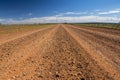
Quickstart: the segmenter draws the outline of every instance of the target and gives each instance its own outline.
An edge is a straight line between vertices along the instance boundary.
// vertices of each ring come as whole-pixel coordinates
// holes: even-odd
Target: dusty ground
[[[50,26],[46,25],[7,25],[5,26],[0,26],[0,44],[11,41],[12,40],[25,36],[33,33],[40,29],[44,28],[45,27],[49,27],[53,25],[48,25]]]
[[[2,42],[0,46],[0,80],[119,80],[120,78],[120,31],[103,29],[100,29],[88,27],[83,27],[68,25],[64,25],[60,24],[53,27],[41,29],[40,29],[15,39],[14,38],[6,42]]]

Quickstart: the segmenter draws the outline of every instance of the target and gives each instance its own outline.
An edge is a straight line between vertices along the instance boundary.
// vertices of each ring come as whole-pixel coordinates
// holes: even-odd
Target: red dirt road
[[[119,80],[120,78],[120,32],[115,30],[100,29],[96,28],[86,27],[75,27],[77,26],[59,24],[54,27],[47,28],[38,30],[23,36],[14,39],[14,38],[8,41],[1,44],[0,47],[0,80]]]

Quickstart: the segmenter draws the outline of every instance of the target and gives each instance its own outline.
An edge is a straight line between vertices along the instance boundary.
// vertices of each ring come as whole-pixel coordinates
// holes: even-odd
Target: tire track
[[[119,55],[120,49],[119,43],[118,43],[115,41],[111,39],[110,41],[106,36],[105,38],[103,34],[102,36],[97,33],[86,31],[82,29],[75,27],[76,28],[76,32],[77,32],[85,37],[89,39],[89,41],[93,42],[91,41],[93,41],[93,38],[96,43],[93,43],[97,45],[95,45],[96,49],[102,49],[100,48],[104,49],[100,51],[108,51],[106,52],[101,52],[105,54],[102,55],[104,55],[110,59],[115,63],[116,63],[116,66],[117,64],[119,68],[120,64],[119,66],[120,62],[120,58],[119,60],[120,53]],[[98,45],[100,46],[97,46]]]
[[[47,35],[48,35],[53,28],[47,28],[45,29],[39,30],[35,32],[21,38],[16,39],[12,41],[5,43],[0,46],[0,76],[2,77],[0,77],[2,80],[6,80],[9,77],[17,73],[18,72],[14,69],[18,68],[19,72],[20,70],[19,68],[21,67],[18,67],[18,64],[22,64],[20,63],[25,60],[30,56],[36,53],[37,50],[39,50],[39,45],[36,44],[39,44],[46,36]]]
[[[101,31],[100,27],[98,30],[93,28],[94,29],[90,28],[86,27],[88,28],[85,27],[78,27],[74,26],[74,28],[76,28],[80,30],[86,32],[84,33],[88,32],[86,33],[94,35],[97,36],[95,35],[99,36],[98,39],[100,36],[101,40],[102,38],[107,41],[111,42],[113,45],[113,43],[117,46],[120,46],[120,34],[119,36],[120,32],[118,31],[113,31],[115,30],[111,31],[113,30],[107,31],[102,29]],[[71,27],[72,27],[72,26],[71,25]],[[106,31],[106,32],[105,33],[105,31]],[[111,33],[110,34],[110,32],[111,32]],[[116,44],[117,44],[118,45],[116,45]]]
[[[1,36],[0,37],[2,37],[1,39],[3,40],[0,40],[0,45],[4,44],[5,43],[9,43],[7,42],[13,41],[20,38],[33,34],[43,30],[47,28],[39,28],[41,29],[31,31],[23,32],[19,33],[21,32],[17,33],[14,33],[17,35],[14,35],[4,36],[5,35]],[[9,38],[2,38],[4,37],[2,36],[7,37]]]
[[[15,52],[21,48],[25,49],[24,48],[24,45],[27,45],[36,39],[36,37],[40,36],[41,38],[43,34],[44,35],[46,30],[47,31],[51,28],[46,28],[48,29],[41,29],[30,33],[19,37],[19,38],[12,39],[7,42],[0,45],[0,64],[1,62],[1,61],[5,60],[5,57],[6,59],[8,55],[10,57],[13,53],[17,53]],[[41,34],[38,34],[39,33]]]
[[[86,51],[89,49],[82,45],[89,45],[93,46],[93,45],[85,43],[83,39],[78,36],[79,33],[74,29],[70,27],[63,25],[60,24],[52,28],[48,28],[44,30],[39,31],[12,41],[0,45],[0,79],[3,80],[113,80],[114,76],[111,76],[108,72],[104,70],[103,65],[99,65],[97,60],[90,54],[88,50],[88,52]],[[98,58],[97,56],[98,60],[102,60],[100,57],[102,56],[100,54]],[[118,76],[116,79],[117,80]]]
[[[70,34],[75,38],[76,38],[76,39],[85,50],[89,52],[88,53],[92,56],[95,61],[97,61],[97,62],[101,67],[105,68],[105,70],[111,74],[111,76],[115,78],[115,80],[119,80],[120,76],[119,69],[119,64],[118,64],[114,62],[113,61],[115,60],[115,57],[117,61],[118,59],[118,63],[119,63],[119,57],[118,55],[116,56],[116,53],[113,53],[112,52],[112,56],[108,58],[108,57],[109,55],[107,52],[107,51],[110,52],[109,50],[112,48],[103,49],[105,48],[102,46],[107,46],[105,45],[100,46],[101,42],[102,40],[101,41],[96,39],[98,37],[93,35],[94,34],[89,34],[88,32],[90,31],[88,30],[83,29],[70,26],[68,27],[70,28],[67,28]],[[108,55],[108,56],[103,55],[106,54]],[[99,43],[100,43],[99,45],[98,43]],[[113,58],[114,60],[112,60]],[[99,34],[98,35],[99,37]],[[118,53],[119,54],[118,52],[117,55]]]
[[[97,27],[99,28],[95,27],[90,26],[92,27],[80,26],[73,26],[75,27],[88,30],[93,31],[97,32],[96,31],[99,33],[111,35],[115,37],[115,36],[118,37],[120,36],[120,31],[118,30],[111,29],[101,28]],[[72,26],[72,25],[71,24],[71,26]]]
[[[37,73],[35,74],[42,80],[97,80],[101,79],[110,80],[114,80],[109,76],[110,75],[106,72],[96,64],[96,62],[91,58],[90,57],[86,51],[82,48],[81,47],[71,35],[64,29],[63,25],[60,25],[58,29],[56,30],[54,35],[51,38],[53,39],[45,46],[47,46],[44,51],[45,51],[45,54],[43,54],[42,59],[42,61],[39,67],[37,68],[36,69]],[[37,78],[32,78],[35,79],[39,79]],[[95,69],[90,69],[93,68]]]

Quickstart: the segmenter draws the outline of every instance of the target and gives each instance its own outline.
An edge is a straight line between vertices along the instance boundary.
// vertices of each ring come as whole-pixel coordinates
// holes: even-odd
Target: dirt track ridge
[[[114,55],[115,50],[109,51],[111,48],[106,45],[112,44],[114,47],[116,43],[112,42],[112,41],[107,43],[104,39],[105,42],[104,45],[99,45],[98,43],[97,47],[100,47],[105,45],[107,49],[102,48],[100,49],[106,51],[103,53],[98,50],[96,51],[95,44],[94,40],[99,41],[98,37],[94,37],[94,33],[90,30],[83,29],[79,29],[75,27],[68,25],[59,24],[54,27],[43,29],[29,34],[25,36],[20,37],[16,39],[11,40],[0,45],[0,80],[119,80],[119,74],[120,76],[119,69],[119,63],[118,65],[120,59],[118,51],[119,53],[118,47],[119,49],[119,45],[117,45],[114,49],[118,50],[115,54]],[[107,51],[109,52],[110,56],[106,53],[105,52]],[[91,34],[86,33],[91,31]],[[109,37],[107,36],[102,36],[105,37]],[[101,33],[97,33],[99,35]],[[115,40],[117,40],[116,38],[115,36]],[[91,40],[92,38],[93,42]],[[110,38],[112,37],[111,35]],[[111,56],[113,55],[114,57]]]

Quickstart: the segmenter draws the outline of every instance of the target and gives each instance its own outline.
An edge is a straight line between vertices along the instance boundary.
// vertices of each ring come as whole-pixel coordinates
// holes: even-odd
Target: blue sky
[[[12,23],[10,24],[17,23],[15,24],[24,23],[42,23],[63,22],[119,22],[120,20],[120,0],[0,0],[0,22],[3,23]]]

